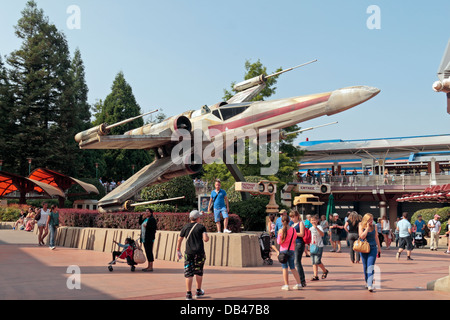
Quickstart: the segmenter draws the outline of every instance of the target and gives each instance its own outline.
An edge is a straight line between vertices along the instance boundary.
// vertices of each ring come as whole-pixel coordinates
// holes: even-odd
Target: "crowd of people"
[[[19,218],[15,223],[12,230],[22,230],[28,232],[34,231],[37,225],[38,231],[38,246],[44,246],[46,237],[49,236],[48,242],[50,249],[55,250],[55,244],[56,230],[59,225],[59,213],[55,205],[53,205],[49,208],[47,202],[43,202],[41,207],[36,207],[30,206],[27,212],[22,208]]]
[[[272,238],[272,250],[279,256],[288,257],[281,263],[284,283],[281,290],[289,290],[288,268],[297,283],[291,288],[297,290],[306,286],[305,273],[302,263],[302,256],[311,258],[313,276],[310,281],[319,281],[319,268],[322,272],[321,278],[326,280],[329,271],[325,266],[323,260],[323,253],[324,245],[330,244],[331,248],[330,252],[341,253],[341,240],[345,239],[349,248],[350,262],[357,265],[362,261],[365,286],[372,293],[374,289],[375,263],[381,255],[382,243],[386,244],[384,250],[390,250],[394,241],[397,251],[395,259],[399,260],[403,252],[407,253],[406,260],[414,260],[411,256],[414,245],[416,233],[421,233],[424,237],[426,228],[430,229],[432,242],[429,250],[436,250],[440,232],[439,216],[437,215],[426,224],[420,215],[413,225],[408,221],[408,213],[404,213],[392,227],[386,215],[374,221],[373,215],[368,213],[363,216],[354,211],[349,213],[342,221],[338,214],[334,213],[328,222],[326,216],[306,215],[304,222],[299,213],[294,210],[287,214],[286,210],[281,210],[278,219],[275,214],[270,214],[267,229]],[[370,249],[366,252],[359,252],[354,250],[355,241],[368,241]],[[449,227],[447,227],[446,236],[450,234]],[[448,248],[446,254],[450,254],[450,243]],[[311,235],[307,241],[308,229]]]
[[[440,218],[437,214],[427,224],[420,215],[413,225],[408,221],[408,214],[404,213],[392,226],[386,215],[376,221],[370,212],[361,217],[356,211],[351,212],[343,219],[335,212],[328,222],[326,216],[306,215],[306,220],[295,210],[280,210],[278,218],[274,213],[269,216],[267,230],[271,236],[271,248],[281,263],[283,285],[281,290],[291,290],[289,282],[289,270],[296,282],[292,290],[299,290],[307,286],[303,256],[309,258],[312,269],[311,282],[327,279],[330,272],[324,260],[325,245],[331,245],[331,252],[341,253],[341,242],[344,237],[349,248],[350,261],[354,264],[362,263],[362,272],[361,281],[364,281],[365,287],[369,292],[374,292],[375,264],[381,253],[382,243],[385,243],[385,250],[390,250],[394,242],[397,249],[396,257],[398,261],[405,250],[407,254],[406,260],[414,260],[411,256],[416,234],[425,234],[426,230],[430,231],[431,239],[430,250],[437,250],[441,229]],[[184,226],[180,232],[176,246],[177,255],[179,260],[184,258],[184,273],[186,289],[186,299],[191,300],[193,296],[192,288],[195,280],[196,287],[195,296],[198,298],[206,294],[202,287],[206,257],[204,243],[210,239],[205,226],[201,224],[202,211],[193,210],[189,216],[190,222]],[[38,230],[38,245],[43,247],[45,239],[49,236],[48,246],[54,250],[56,229],[59,225],[59,214],[55,205],[48,209],[48,204],[44,202],[41,208],[30,207],[26,213],[23,209],[13,228],[32,232],[37,224]],[[153,211],[149,208],[138,218],[141,229],[140,241],[145,251],[147,267],[142,269],[143,272],[152,272],[154,260],[153,248],[157,226]],[[208,210],[213,210],[218,229],[220,233],[220,220],[224,219],[225,233],[231,233],[227,228],[229,205],[226,193],[221,187],[221,182],[216,180]],[[353,249],[355,241],[367,241],[369,249],[365,252],[359,252]],[[114,251],[112,264],[124,251]],[[130,246],[129,240],[124,244],[116,243],[122,250]],[[184,255],[180,249],[184,240],[186,243]],[[449,227],[450,220],[445,234],[450,235]],[[445,253],[450,254],[450,245]],[[131,260],[133,270],[136,263]]]
[[[99,180],[100,184],[101,184],[104,186],[106,194],[112,191],[126,181],[120,179],[117,181],[116,181],[113,179],[111,179],[111,180],[100,177]]]

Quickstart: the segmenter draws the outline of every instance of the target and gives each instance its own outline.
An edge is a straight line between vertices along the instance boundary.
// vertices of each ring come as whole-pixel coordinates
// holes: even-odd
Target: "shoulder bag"
[[[354,242],[353,249],[355,251],[363,253],[369,253],[370,251],[370,247],[369,243],[365,240],[363,240],[360,238]]]
[[[142,249],[141,250],[141,246],[136,243],[136,248],[134,249],[133,258],[134,262],[135,262],[138,264],[142,264],[146,262],[146,258]]]
[[[287,263],[288,259],[288,256],[286,252],[280,252],[278,256],[278,261],[283,264]],[[290,242],[288,248],[289,249],[291,245],[293,237],[294,237],[294,234],[292,234]]]

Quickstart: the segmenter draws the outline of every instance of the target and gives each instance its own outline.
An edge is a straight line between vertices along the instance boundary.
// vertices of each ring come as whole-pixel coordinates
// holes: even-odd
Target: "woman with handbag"
[[[313,267],[313,271],[314,275],[311,281],[315,281],[319,280],[318,273],[319,266],[323,272],[321,279],[326,279],[329,272],[325,267],[322,261],[323,247],[324,247],[323,243],[323,239],[324,233],[322,228],[319,224],[319,217],[315,215],[311,217],[311,221],[312,227],[310,228],[311,236],[310,253]]]
[[[367,241],[370,246],[370,251],[366,253],[361,252],[360,254],[363,264],[363,268],[366,285],[366,288],[371,292],[373,291],[374,269],[375,263],[378,254],[379,257],[381,250],[377,227],[373,220],[373,214],[366,213],[363,218],[359,226],[359,239]]]
[[[291,219],[294,223],[292,226],[295,230],[297,234],[295,249],[295,263],[297,271],[298,271],[301,282],[302,287],[306,287],[305,273],[302,264],[302,256],[304,252],[305,248],[305,243],[303,239],[305,232],[305,226],[303,222],[300,217],[299,211],[292,210],[289,215]]]
[[[147,261],[148,263],[147,268],[142,269],[142,271],[147,272],[152,272],[153,270],[154,255],[153,254],[153,245],[155,240],[155,236],[157,227],[157,223],[155,218],[151,209],[147,208],[144,214],[139,217],[139,223],[141,226],[141,241],[144,245],[145,252],[147,257]]]
[[[295,241],[297,237],[297,234],[294,228],[289,225],[290,221],[289,216],[285,215],[282,218],[282,223],[283,227],[279,232],[277,238],[277,242],[280,246],[280,250],[278,253],[278,260],[281,262],[282,266],[284,284],[281,289],[284,290],[289,290],[289,280],[288,267],[289,267],[297,283],[293,288],[294,290],[298,290],[302,288],[299,275],[295,267]]]

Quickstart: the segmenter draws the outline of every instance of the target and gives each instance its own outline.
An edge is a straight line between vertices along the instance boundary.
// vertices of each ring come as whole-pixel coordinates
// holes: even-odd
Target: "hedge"
[[[445,233],[446,232],[446,228],[447,222],[450,216],[450,207],[444,207],[440,208],[432,208],[422,209],[415,212],[411,218],[411,224],[415,224],[414,223],[417,219],[417,215],[422,215],[422,218],[427,224],[429,220],[433,219],[435,214],[438,214],[440,217],[439,221],[441,222],[441,235]]]
[[[74,209],[59,209],[60,217],[60,222],[61,226],[76,227],[115,228],[120,229],[139,229],[139,217],[142,213],[129,212],[107,213],[98,213],[97,211]],[[154,215],[157,221],[157,230],[180,231],[184,225],[189,222],[189,213],[173,213],[167,212],[165,213],[155,213]],[[240,232],[242,223],[240,217],[232,213],[229,217],[229,224],[228,228],[235,233]],[[216,232],[217,230],[213,215],[206,215],[201,218],[201,223],[207,228],[208,232]]]

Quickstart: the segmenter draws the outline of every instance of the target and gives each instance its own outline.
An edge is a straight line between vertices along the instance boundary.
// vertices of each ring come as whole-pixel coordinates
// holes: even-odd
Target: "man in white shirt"
[[[428,228],[430,228],[431,240],[430,246],[430,250],[432,250],[437,251],[439,240],[439,236],[441,229],[440,216],[436,214],[433,219],[428,222]]]

